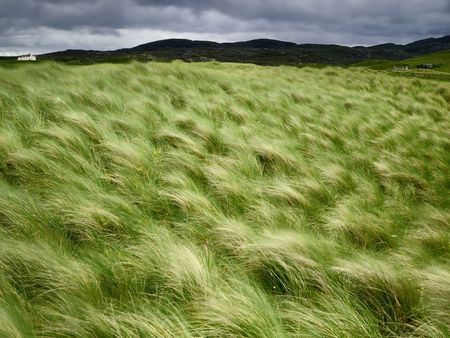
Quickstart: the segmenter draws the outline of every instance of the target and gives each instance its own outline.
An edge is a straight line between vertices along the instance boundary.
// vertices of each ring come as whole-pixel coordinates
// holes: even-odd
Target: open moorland
[[[387,71],[397,76],[415,77],[425,79],[431,79],[441,81],[450,81],[450,50],[442,51],[441,52],[431,53],[417,57],[397,61],[387,60],[369,60],[351,65],[351,67],[364,67],[381,71]],[[425,69],[428,65],[431,69]],[[405,67],[409,68],[406,71]]]
[[[141,63],[74,66],[46,62],[0,67],[0,337],[450,337],[450,83],[401,77],[366,69],[271,67],[238,64],[204,63]]]

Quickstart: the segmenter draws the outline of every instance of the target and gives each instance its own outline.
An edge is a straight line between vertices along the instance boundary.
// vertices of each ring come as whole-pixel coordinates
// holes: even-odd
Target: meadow
[[[395,61],[391,60],[376,59],[368,60],[350,65],[350,67],[364,67],[376,70],[387,71],[396,76],[407,77],[411,77],[441,81],[445,81],[450,82],[450,50],[444,50],[446,51],[437,52],[403,60],[399,60]],[[431,63],[434,67],[431,69],[420,69],[418,66]],[[394,71],[394,67],[403,67],[408,66],[409,67],[408,71]]]
[[[265,67],[239,64],[197,63],[143,63],[72,66],[50,63],[25,64],[15,67],[0,67],[0,337],[429,337],[450,337],[450,83],[398,77],[368,69]]]

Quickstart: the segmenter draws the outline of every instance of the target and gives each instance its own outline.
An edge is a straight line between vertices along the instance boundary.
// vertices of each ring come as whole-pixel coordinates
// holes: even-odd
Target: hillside
[[[450,73],[450,50],[445,50],[447,51],[443,51],[425,55],[423,56],[412,58],[407,60],[408,64],[411,64],[413,68],[418,65],[425,64],[432,64],[436,66],[434,70]]]
[[[437,51],[450,50],[450,35],[439,38],[432,38],[418,41],[404,45],[399,45],[391,43],[368,47],[359,46],[353,47],[334,45],[312,44],[300,44],[269,39],[261,39],[231,43],[220,43],[209,41],[195,41],[184,39],[169,39],[152,42],[129,48],[125,48],[113,51],[89,51],[69,50],[41,55],[40,58],[60,61],[84,63],[107,61],[153,60],[166,61],[179,59],[186,61],[212,61],[251,63],[262,65],[291,65],[316,63],[320,64],[343,65],[351,64],[371,59],[379,59],[400,60]]]
[[[53,63],[24,64],[0,68],[0,337],[270,337],[448,337],[450,333],[450,173],[450,114],[450,83],[396,77],[362,68],[347,69],[333,68],[260,67],[254,65],[209,63],[148,63],[76,66]]]
[[[450,50],[427,54],[422,56],[398,61],[386,60],[370,60],[351,65],[353,67],[365,67],[376,70],[384,71],[388,71],[396,75],[432,79],[444,81],[450,81]],[[395,68],[404,67],[407,66],[409,70],[397,72]],[[432,65],[432,69],[422,69],[423,65]]]
[[[433,70],[450,73],[450,50],[432,53],[421,56],[397,61],[387,60],[381,60],[379,59],[366,61],[353,65],[356,66],[362,66],[377,70],[389,70],[396,66],[407,66],[412,69],[417,68],[417,66],[425,64],[431,64],[434,66]]]

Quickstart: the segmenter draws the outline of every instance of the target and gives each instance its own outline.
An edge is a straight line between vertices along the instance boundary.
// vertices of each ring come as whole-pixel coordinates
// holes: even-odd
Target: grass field
[[[450,82],[450,50],[433,53],[400,61],[384,60],[380,60],[378,59],[365,61],[351,65],[350,67],[364,67],[376,70],[387,71],[397,76],[408,77],[412,77]],[[410,67],[408,71],[393,72],[394,67],[402,66],[406,66]],[[416,67],[422,64],[432,64],[436,67],[432,69],[421,69]]]
[[[265,67],[220,63],[186,64],[176,62],[116,65],[66,66],[52,62],[0,68],[0,337],[450,337],[450,83],[395,77],[365,69]]]
[[[391,70],[394,66],[401,65],[407,65],[412,68],[416,68],[418,65],[427,64],[432,64],[438,66],[436,70],[443,72],[450,73],[450,50],[446,50],[448,51],[443,51],[429,54],[400,61],[384,60],[370,60],[359,63],[355,65],[369,67],[373,69],[380,70]]]

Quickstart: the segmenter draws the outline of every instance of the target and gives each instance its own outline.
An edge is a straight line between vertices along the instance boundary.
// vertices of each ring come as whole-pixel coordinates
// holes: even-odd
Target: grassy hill
[[[104,64],[78,67],[52,63],[31,64],[0,68],[0,337],[446,337],[450,336],[450,190],[450,114],[450,87],[449,83],[400,78],[364,69],[269,67],[215,63],[187,64],[177,63]]]
[[[417,68],[417,66],[424,64],[432,64],[437,66],[434,70],[450,73],[450,50],[432,53],[421,56],[403,60],[399,61],[385,60],[376,59],[378,60],[370,60],[362,62],[354,65],[357,66],[363,66],[378,70],[389,70],[396,66],[407,65],[412,68]]]
[[[433,52],[450,49],[450,35],[437,38],[431,38],[417,41],[404,45],[389,43],[367,47],[363,46],[357,46],[351,47],[332,44],[304,44],[268,39],[260,39],[228,43],[219,43],[211,41],[199,41],[184,39],[168,39],[151,42],[130,48],[125,48],[109,51],[71,49],[39,55],[37,59],[59,61],[71,64],[89,64],[107,62],[118,63],[136,61],[156,61],[165,62],[175,60],[181,60],[189,62],[208,61],[251,63],[261,65],[286,65],[313,64],[348,65],[367,60],[379,59],[400,60]],[[0,57],[0,61],[7,59]]]
[[[401,73],[402,76],[411,76],[427,78],[450,81],[450,50],[432,53],[421,56],[399,61],[385,60],[369,60],[352,65],[352,67],[366,67],[377,70],[392,71],[394,67],[403,66],[408,66],[410,71]],[[434,67],[431,69],[420,69],[418,66],[431,63]]]
[[[450,73],[450,50],[439,52],[436,53],[428,54],[424,56],[417,57],[406,60],[408,64],[409,64],[413,67],[423,64],[433,64],[437,66],[436,70],[441,72],[445,72]]]
[[[167,39],[147,43],[130,48],[124,48],[108,51],[71,49],[39,55],[38,60],[62,62],[73,65],[82,65],[102,63],[129,63],[135,61],[147,62],[149,61],[168,62],[175,60],[181,60],[187,62],[207,62],[216,61],[223,62],[246,63],[275,66],[280,65],[289,65],[300,66],[315,64],[344,66],[366,61],[373,66],[383,60],[402,60],[426,54],[450,49],[450,35],[437,38],[431,38],[417,41],[404,45],[388,43],[368,47],[364,46],[356,46],[352,47],[333,44],[304,44],[268,39],[259,39],[247,41],[220,43],[209,41],[200,41],[184,39]],[[0,57],[0,66],[6,62],[14,62],[16,57]]]

